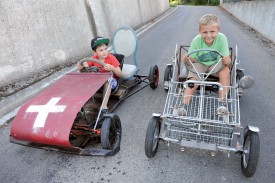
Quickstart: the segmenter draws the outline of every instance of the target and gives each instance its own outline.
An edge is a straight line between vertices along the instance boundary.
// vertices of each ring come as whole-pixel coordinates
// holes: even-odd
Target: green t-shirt
[[[198,35],[193,39],[188,52],[190,53],[191,52],[195,50],[202,49],[213,49],[220,52],[223,56],[229,56],[229,49],[227,39],[225,35],[221,33],[218,33],[212,45],[210,46],[207,45],[200,34]],[[217,53],[213,52],[205,51],[201,51],[191,55],[191,57],[195,59],[201,63],[205,65],[210,66],[214,64],[219,61],[220,57]]]

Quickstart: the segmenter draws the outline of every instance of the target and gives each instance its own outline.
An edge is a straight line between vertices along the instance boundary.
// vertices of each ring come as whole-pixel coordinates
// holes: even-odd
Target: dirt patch
[[[75,62],[71,62],[66,64],[53,67],[48,69],[44,69],[44,70],[38,73],[36,73],[31,76],[23,78],[20,80],[8,84],[4,86],[0,87],[0,101],[6,97],[12,95],[21,90],[37,82],[38,82],[44,78],[49,76],[54,73],[64,68],[69,67],[75,64]]]
[[[256,42],[261,44],[265,49],[266,50],[268,50],[266,51],[272,55],[270,56],[275,56],[275,43],[274,43],[270,40],[261,34],[256,30],[248,25],[240,21],[245,28],[248,33],[252,35],[251,36]]]

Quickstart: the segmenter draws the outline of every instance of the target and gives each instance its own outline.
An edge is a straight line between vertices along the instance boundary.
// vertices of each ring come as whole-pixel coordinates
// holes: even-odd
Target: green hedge
[[[219,0],[208,0],[210,1],[206,0],[191,0],[191,4],[196,5],[208,5],[209,2],[209,5],[215,6],[219,5]]]
[[[196,5],[208,5],[215,6],[219,5],[220,1],[218,0],[169,0],[170,4],[170,6],[177,6],[179,4],[183,4],[183,5],[187,4]]]
[[[169,0],[170,6],[171,7],[176,7],[179,3],[179,2],[174,0],[174,1]]]

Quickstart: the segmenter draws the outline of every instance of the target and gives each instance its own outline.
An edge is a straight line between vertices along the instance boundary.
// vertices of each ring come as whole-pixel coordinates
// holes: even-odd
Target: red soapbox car
[[[159,71],[157,65],[152,66],[148,76],[137,75],[138,69],[136,61],[137,37],[134,31],[128,27],[121,27],[115,33],[113,39],[113,44],[114,56],[116,56],[121,64],[123,76],[120,78],[118,87],[111,95],[108,103],[109,113],[102,116],[99,115],[102,109],[102,102],[105,97],[98,91],[102,86],[112,75],[111,73],[85,72],[73,72],[67,74],[23,105],[18,112],[12,123],[10,137],[10,142],[28,146],[70,153],[80,155],[87,155],[110,156],[115,155],[120,149],[120,144],[122,131],[121,122],[119,116],[113,113],[114,109],[124,100],[149,85],[153,89],[158,87]],[[132,55],[134,52],[134,65],[124,63],[124,57]],[[140,87],[134,91],[131,89],[144,82],[144,86]],[[80,61],[92,61],[97,62],[97,60],[89,58],[85,58]]]

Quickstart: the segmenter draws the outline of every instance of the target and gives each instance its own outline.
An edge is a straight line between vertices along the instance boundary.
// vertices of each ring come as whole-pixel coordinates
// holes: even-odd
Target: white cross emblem
[[[65,110],[66,106],[67,105],[56,105],[61,98],[53,98],[45,105],[35,105],[29,106],[26,112],[38,112],[38,114],[35,121],[33,126],[34,128],[39,127],[44,127],[46,120],[47,117],[50,112],[56,113],[59,112],[63,112]]]

